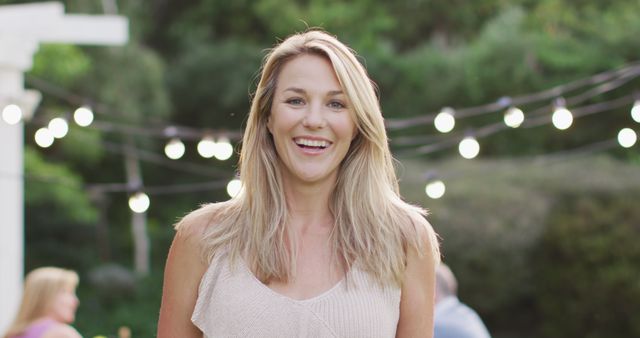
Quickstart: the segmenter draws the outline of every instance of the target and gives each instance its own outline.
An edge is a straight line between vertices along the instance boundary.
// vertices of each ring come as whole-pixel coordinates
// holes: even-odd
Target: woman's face
[[[75,315],[78,305],[79,305],[79,301],[75,293],[75,289],[69,288],[61,291],[55,296],[49,306],[48,311],[49,316],[56,320],[60,322],[67,323],[72,323],[75,319]]]
[[[277,81],[277,86],[268,123],[269,130],[273,137],[277,153],[284,168],[284,178],[292,183],[313,184],[325,182],[334,183],[337,176],[337,170],[348,151],[357,129],[352,117],[348,100],[337,78],[330,62],[325,58],[317,55],[305,54],[288,61],[282,68]]]

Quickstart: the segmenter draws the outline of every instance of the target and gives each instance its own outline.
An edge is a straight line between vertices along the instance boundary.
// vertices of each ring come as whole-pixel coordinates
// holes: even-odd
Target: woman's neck
[[[295,184],[286,184],[286,181],[284,185],[290,224],[295,231],[300,234],[311,232],[315,233],[320,232],[330,231],[333,225],[333,217],[330,211],[329,202],[334,186],[333,184],[319,184],[315,185]]]

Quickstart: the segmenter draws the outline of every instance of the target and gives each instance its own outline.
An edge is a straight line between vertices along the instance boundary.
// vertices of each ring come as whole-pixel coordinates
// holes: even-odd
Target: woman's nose
[[[305,114],[303,121],[303,126],[312,129],[316,129],[324,127],[326,122],[322,110],[322,106],[319,104],[310,104]]]

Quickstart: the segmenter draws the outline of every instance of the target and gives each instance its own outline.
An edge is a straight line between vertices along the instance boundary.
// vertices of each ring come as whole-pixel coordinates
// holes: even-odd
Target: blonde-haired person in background
[[[17,316],[3,338],[47,338],[51,337],[68,338],[82,337],[70,324],[75,320],[75,313],[80,301],[74,293],[80,279],[75,271],[54,267],[42,267],[33,270],[26,275],[22,300]]]
[[[158,331],[159,338],[179,337],[429,337],[433,335],[435,268],[439,259],[438,243],[422,209],[401,200],[383,120],[374,86],[352,50],[332,36],[322,31],[312,30],[290,36],[270,51],[265,60],[244,133],[239,163],[243,191],[229,201],[206,205],[188,215],[177,224],[177,232],[167,260]]]

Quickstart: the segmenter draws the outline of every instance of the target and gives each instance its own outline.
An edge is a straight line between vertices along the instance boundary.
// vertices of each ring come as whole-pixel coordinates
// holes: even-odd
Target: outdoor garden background
[[[125,47],[81,47],[70,45],[41,45],[24,85],[41,91],[43,98],[33,118],[25,123],[25,271],[47,264],[79,270],[81,303],[75,325],[84,336],[115,335],[119,326],[130,326],[134,337],[154,337],[160,302],[164,261],[174,232],[172,226],[177,219],[200,204],[227,199],[226,183],[234,178],[241,131],[265,50],[291,33],[321,26],[355,48],[378,87],[405,199],[430,209],[429,219],[441,237],[443,257],[459,279],[459,297],[479,312],[494,337],[640,337],[640,214],[640,146],[621,147],[616,139],[623,128],[640,131],[640,116],[635,121],[631,113],[640,89],[640,1],[561,0],[401,1],[258,0],[118,1],[64,1],[67,13],[102,14],[113,11],[130,19],[130,41]],[[69,119],[69,133],[45,149],[35,143],[34,134],[56,116]],[[228,160],[201,157],[196,149],[199,141],[206,136],[229,139],[235,151]],[[555,128],[550,118],[561,96],[575,116],[567,130]],[[440,134],[431,122],[444,106],[454,108],[456,120],[454,130]],[[143,216],[133,216],[128,204],[129,197],[140,190],[150,197],[150,206]],[[468,160],[458,154],[458,142],[467,136],[476,138],[481,148],[477,157]],[[505,126],[502,117],[512,103],[524,112],[525,120],[518,129]],[[96,118],[89,127],[73,124],[71,114],[81,105],[92,109]],[[165,144],[174,137],[184,143],[185,155],[172,161],[165,154]],[[425,184],[440,179],[447,186],[443,197],[434,200],[425,194]],[[131,232],[134,222],[144,225],[143,232]],[[22,2],[0,0],[0,5]]]

